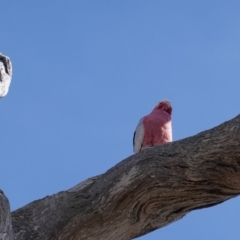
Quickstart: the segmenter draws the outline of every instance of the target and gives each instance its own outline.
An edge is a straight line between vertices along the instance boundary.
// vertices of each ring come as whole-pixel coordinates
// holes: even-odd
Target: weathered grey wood
[[[103,174],[89,179],[67,191],[63,191],[33,202],[17,210],[12,213],[14,236],[16,240],[27,239],[59,239],[63,240],[98,239],[131,239],[167,225],[181,218],[194,209],[212,206],[234,197],[240,194],[240,115],[230,121],[224,123],[217,127],[183,140],[147,149],[124,160]]]
[[[4,194],[3,191],[0,190],[0,239],[3,240],[11,240],[12,238],[12,228],[11,217],[10,208],[8,200]]]
[[[10,59],[6,56],[1,53],[0,54],[0,98],[1,98],[7,95],[11,83],[12,75],[12,65]]]

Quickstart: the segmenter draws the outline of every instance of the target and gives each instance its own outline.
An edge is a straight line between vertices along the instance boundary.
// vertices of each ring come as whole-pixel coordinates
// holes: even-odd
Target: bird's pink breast
[[[143,139],[142,148],[149,146],[152,146],[164,143],[171,142],[172,142],[172,133],[171,120],[171,116],[167,113],[164,111],[157,109],[159,110],[155,110],[148,115],[143,118],[143,122],[145,134]]]

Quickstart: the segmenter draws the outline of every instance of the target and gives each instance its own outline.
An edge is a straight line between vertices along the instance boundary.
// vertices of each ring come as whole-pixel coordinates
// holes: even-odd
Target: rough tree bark
[[[8,200],[5,196],[3,192],[0,189],[0,238],[1,240],[5,240],[12,239],[12,226],[11,217],[10,208]]]
[[[102,175],[91,178],[66,191],[55,194],[33,202],[11,213],[12,215],[13,239],[21,240],[26,239],[47,240],[57,239],[66,240],[95,239],[131,239],[167,225],[181,218],[191,211],[197,209],[215,205],[234,197],[240,194],[240,114],[237,117],[212,129],[182,140],[149,148],[122,161]],[[8,234],[11,240],[11,225],[8,204],[1,204],[1,234]],[[0,195],[2,203],[5,195]]]

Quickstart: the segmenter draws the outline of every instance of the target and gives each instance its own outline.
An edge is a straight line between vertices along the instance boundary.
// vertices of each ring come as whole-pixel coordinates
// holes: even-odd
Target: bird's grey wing
[[[133,136],[133,149],[134,153],[138,153],[141,149],[143,141],[145,131],[144,128],[143,122],[143,118],[141,118],[137,126]]]
[[[10,59],[6,56],[0,53],[0,98],[6,96],[8,92],[11,81],[12,75],[12,67]]]

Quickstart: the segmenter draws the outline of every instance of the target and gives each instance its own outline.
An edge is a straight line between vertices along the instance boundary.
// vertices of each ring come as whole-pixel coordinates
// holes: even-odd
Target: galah
[[[11,83],[12,73],[12,65],[10,59],[6,56],[1,53],[0,54],[0,98],[5,97],[7,94]]]
[[[137,153],[145,148],[150,147],[164,143],[171,142],[172,142],[172,133],[171,118],[172,110],[171,103],[167,100],[163,100],[159,103],[158,103],[151,113],[141,118],[138,124],[134,133],[133,139],[133,143],[134,153]]]

